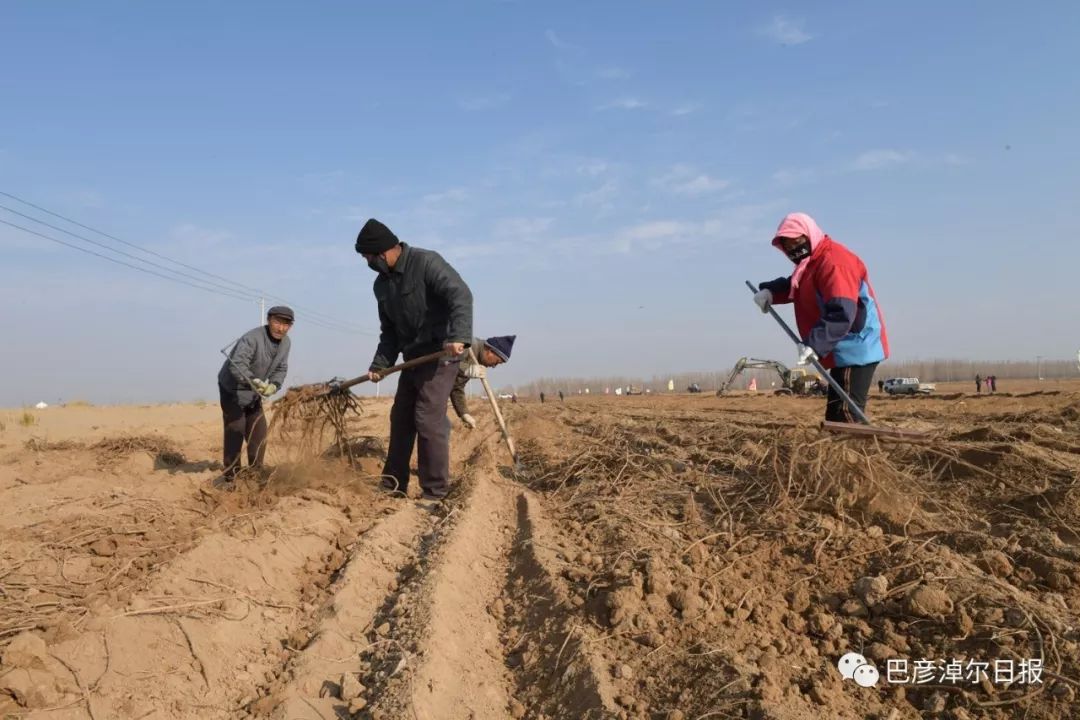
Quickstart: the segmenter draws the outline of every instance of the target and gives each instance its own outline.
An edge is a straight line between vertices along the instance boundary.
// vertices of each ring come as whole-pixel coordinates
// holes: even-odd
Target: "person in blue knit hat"
[[[450,398],[454,411],[462,422],[471,429],[476,427],[476,420],[469,414],[466,401],[465,386],[470,379],[486,378],[486,368],[495,367],[509,360],[516,335],[491,337],[484,340],[475,338],[471,346],[476,357],[476,363],[468,353],[462,359]]]

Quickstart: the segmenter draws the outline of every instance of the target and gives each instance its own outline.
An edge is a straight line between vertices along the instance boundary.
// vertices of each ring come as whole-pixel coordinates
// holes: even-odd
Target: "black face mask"
[[[380,255],[373,258],[367,261],[369,268],[381,274],[390,274],[390,268],[386,258]]]
[[[804,259],[811,254],[810,242],[807,240],[798,245],[794,248],[786,252],[786,254],[793,263],[797,265]]]

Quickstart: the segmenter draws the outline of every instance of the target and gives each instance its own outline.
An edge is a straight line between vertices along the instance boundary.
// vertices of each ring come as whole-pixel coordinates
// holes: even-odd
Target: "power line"
[[[91,244],[108,250],[119,255],[130,258],[136,261],[192,280],[230,292],[242,295],[247,299],[258,299],[250,297],[247,293],[243,293],[228,286],[201,279],[197,276],[179,271],[158,263],[140,258],[130,253],[113,248],[106,244],[93,240],[12,209],[0,203],[0,209],[4,210],[18,216]]]
[[[74,244],[55,238],[5,220],[0,219],[0,223],[24,232],[106,260],[142,272],[192,287],[246,302],[250,302],[250,297],[233,294],[196,284],[177,278],[165,275],[146,268],[137,266]]]
[[[291,305],[294,309],[302,311],[308,316],[307,320],[316,319],[328,324],[335,325],[346,331],[373,336],[379,334],[307,307],[295,304],[280,296],[235,281],[177,260],[166,255],[125,240],[33,203],[13,194],[0,190],[0,195],[11,199],[76,226],[87,230],[114,241],[195,272],[228,284],[227,291],[236,292],[236,288],[252,293],[257,297],[263,297]],[[191,278],[192,276],[132,255],[49,224],[1,205],[7,211],[39,223],[120,254],[179,275]],[[199,282],[218,287],[224,286],[199,278],[194,278]]]
[[[193,288],[202,290],[247,303],[252,301],[250,297],[232,292],[227,290],[223,291],[164,274],[126,262],[36,231],[8,221],[0,219],[0,223],[34,236],[57,243],[70,248],[138,271]],[[352,333],[352,330],[328,324],[316,319],[309,318],[304,320],[304,324],[308,324],[322,328],[345,333]]]

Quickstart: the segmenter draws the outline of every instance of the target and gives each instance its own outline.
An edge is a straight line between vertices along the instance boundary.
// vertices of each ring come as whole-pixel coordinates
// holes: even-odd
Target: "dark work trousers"
[[[246,408],[240,406],[237,395],[227,391],[219,385],[220,400],[224,425],[224,475],[231,478],[236,476],[241,466],[241,453],[245,440],[247,441],[247,455],[249,467],[258,467],[263,465],[267,436],[267,425],[260,398],[256,397],[254,404]]]
[[[450,421],[447,415],[447,405],[459,368],[459,361],[440,360],[402,371],[399,378],[391,414],[391,430],[387,459],[383,469],[384,485],[405,492],[409,482],[409,467],[414,445],[418,446],[418,468],[421,487],[424,495],[430,497],[444,497],[449,489],[450,474],[449,449]]]
[[[872,363],[867,365],[838,368],[833,368],[830,372],[831,377],[837,382],[864,413],[873,376],[878,363]],[[826,420],[830,421],[854,423],[859,421],[848,405],[836,392],[830,383],[827,397]]]

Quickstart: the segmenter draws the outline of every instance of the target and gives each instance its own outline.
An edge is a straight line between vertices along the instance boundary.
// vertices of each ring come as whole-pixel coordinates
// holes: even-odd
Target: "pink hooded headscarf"
[[[792,290],[796,289],[810,258],[826,236],[812,217],[804,213],[796,212],[787,215],[780,224],[772,241],[772,245],[783,251],[779,238],[790,238],[805,236],[809,239],[811,254],[799,262],[791,278],[791,286]]]

